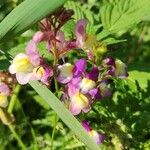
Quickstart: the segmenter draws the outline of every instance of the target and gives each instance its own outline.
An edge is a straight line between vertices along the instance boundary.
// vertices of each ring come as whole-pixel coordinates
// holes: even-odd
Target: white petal
[[[9,66],[9,71],[11,74],[15,74],[16,72],[16,68],[14,64],[13,64]]]
[[[19,59],[28,58],[28,56],[27,55],[23,53],[20,53],[18,54],[14,57],[13,62]]]
[[[31,73],[16,73],[16,78],[19,83],[23,85],[28,83],[32,77],[34,75]]]

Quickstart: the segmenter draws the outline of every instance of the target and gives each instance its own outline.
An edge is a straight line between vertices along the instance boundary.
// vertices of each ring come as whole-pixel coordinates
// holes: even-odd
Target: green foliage
[[[119,0],[117,1],[112,1],[108,3],[104,3],[104,4],[100,11],[102,24],[103,24],[104,30],[103,32],[106,33],[107,30],[107,34],[104,36],[106,36],[109,34],[116,33],[122,30],[126,30],[125,31],[131,28],[132,28],[132,26],[142,21],[143,17],[147,16],[149,14],[150,8],[150,1],[148,0]],[[98,36],[99,39],[101,39],[101,34],[103,34],[104,33],[100,33]]]
[[[50,1],[44,0],[37,0],[39,1],[33,0],[27,0],[23,2],[10,13],[0,24],[0,41],[1,41],[5,39],[15,38],[13,37],[21,33],[22,33],[30,27],[35,23],[47,15],[48,15],[63,4],[66,0],[57,0],[49,2]]]
[[[119,0],[117,1],[113,1],[112,3],[104,4],[104,5],[101,9],[101,18],[104,29],[109,31],[113,33],[115,33],[122,30],[131,28],[132,26],[133,25],[139,23],[143,18],[144,17],[148,15],[150,10],[150,1],[148,0],[124,0]]]

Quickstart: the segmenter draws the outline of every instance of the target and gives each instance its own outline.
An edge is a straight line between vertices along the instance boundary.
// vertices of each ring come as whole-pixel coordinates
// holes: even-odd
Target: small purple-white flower
[[[84,47],[85,42],[86,38],[86,30],[87,20],[83,19],[82,19],[78,21],[76,25],[75,32],[76,38],[76,42],[77,46],[81,47],[80,48]]]
[[[87,112],[90,110],[90,102],[91,104],[90,99],[88,96],[89,95],[86,95],[80,92],[80,91],[77,86],[76,86],[71,83],[69,83],[68,86],[68,92],[70,100],[69,110],[70,110],[73,115],[77,115],[82,111],[86,113]],[[77,81],[76,81],[77,83],[79,82]]]
[[[9,85],[7,85],[4,83],[0,83],[0,107],[4,107],[3,108],[7,107],[8,103],[8,97],[10,94],[10,90],[8,86]]]
[[[99,145],[100,144],[106,139],[106,136],[103,134],[101,134],[94,130],[90,127],[89,122],[85,121],[82,121],[82,125],[88,133],[94,140],[96,143],[97,144]]]
[[[65,64],[58,66],[58,69],[59,73],[58,78],[57,78],[59,82],[65,84],[71,81],[73,77],[73,70],[74,66],[73,65],[69,63],[65,63]]]
[[[128,75],[127,71],[127,67],[122,61],[118,59],[114,59],[110,57],[107,58],[103,60],[103,63],[104,69],[105,67],[108,73],[108,75],[117,77],[122,78],[126,78]]]
[[[71,103],[70,101],[70,105],[69,108],[70,110],[73,115],[78,115],[82,110],[85,114],[86,113],[90,110],[90,101],[88,97],[88,96],[85,95],[78,91],[74,96],[73,94],[71,98],[70,99]]]
[[[58,79],[59,82],[65,84],[69,82],[74,78],[76,77],[83,76],[81,75],[85,72],[86,66],[86,61],[85,59],[81,59],[77,61],[74,66],[72,64],[68,63],[66,63],[62,65],[58,66],[58,70],[59,74],[57,79]]]
[[[96,43],[97,43],[96,36],[92,35],[92,34],[90,35],[86,33],[86,28],[88,21],[86,19],[82,19],[78,21],[75,28],[76,41],[76,45],[77,47],[87,51],[90,52],[87,54],[91,55],[91,53],[90,53],[92,49],[93,49]]]
[[[28,45],[26,50],[26,54],[22,53],[17,54],[13,60],[12,63],[9,68],[9,72],[12,74],[16,74],[17,81],[21,84],[26,84],[31,80],[41,80],[43,83],[48,84],[48,79],[53,75],[53,71],[52,70],[49,66],[45,65],[43,60],[37,51],[35,42],[31,41],[30,41]]]

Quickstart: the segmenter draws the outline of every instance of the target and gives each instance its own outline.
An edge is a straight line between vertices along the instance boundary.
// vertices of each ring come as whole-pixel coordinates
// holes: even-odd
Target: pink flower
[[[74,78],[76,77],[83,76],[81,75],[85,72],[86,66],[86,61],[85,59],[81,59],[77,61],[76,60],[75,65],[69,64],[71,63],[66,63],[62,65],[58,66],[58,73],[59,71],[58,80],[59,82],[65,84],[69,82]]]
[[[46,65],[45,65],[44,61],[40,55],[39,54],[37,50],[35,42],[31,41],[30,41],[28,45],[26,50],[26,54],[22,53],[16,55],[12,62],[12,63],[9,68],[9,72],[12,74],[16,74],[17,81],[21,84],[27,84],[29,81],[34,80],[39,80],[48,85],[48,78],[52,76],[53,74],[52,68]]]
[[[47,19],[43,19],[41,22],[41,31],[36,32],[32,39],[35,43],[39,43],[45,41],[47,42],[47,48],[49,52],[53,49],[55,48],[58,52],[58,53],[60,56],[60,57],[65,54],[68,50],[70,50],[74,48],[76,48],[76,42],[73,40],[68,40],[70,41],[65,40],[64,32],[63,32],[60,30],[56,30],[53,26],[48,18]],[[63,16],[64,18],[64,13]],[[62,15],[61,13],[60,15]],[[54,44],[55,43],[57,44]]]
[[[4,83],[0,83],[0,107],[5,107],[3,108],[7,107],[8,103],[8,97],[10,94],[10,90],[8,86],[9,85],[7,85]]]
[[[95,36],[91,34],[86,33],[86,28],[88,21],[86,19],[82,19],[78,21],[75,28],[76,42],[76,44],[77,48],[81,48],[82,49],[88,53],[89,59],[91,56],[92,58],[94,54],[93,53],[93,49],[98,41],[96,40],[96,36]]]
[[[106,138],[104,134],[101,134],[96,131],[92,129],[87,121],[82,121],[82,125],[88,133],[94,140],[96,143],[97,145],[98,143],[98,145],[102,143]]]
[[[80,90],[71,83],[69,83],[68,86],[68,93],[70,98],[70,102],[69,109],[73,115],[77,115],[82,111],[85,113],[89,111],[90,109],[90,105],[91,101],[90,103],[90,98],[89,96],[84,94],[81,92],[80,91]],[[79,81],[74,81],[77,82]],[[76,80],[78,80],[77,78]]]
[[[86,40],[86,30],[87,20],[83,19],[82,19],[78,21],[76,25],[75,31],[76,39],[77,37],[76,41],[76,45],[80,47],[81,48],[83,48]]]

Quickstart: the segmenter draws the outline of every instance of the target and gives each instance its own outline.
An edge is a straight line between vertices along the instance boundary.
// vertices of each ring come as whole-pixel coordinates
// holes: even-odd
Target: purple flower
[[[73,77],[73,70],[74,66],[69,63],[64,63],[66,64],[60,65],[58,66],[58,70],[59,76],[58,74],[57,80],[61,83],[65,84],[71,81]]]
[[[86,60],[83,58],[77,61],[76,62],[74,66],[74,71],[73,69],[74,73],[74,77],[76,77],[80,76],[85,72],[86,68]]]
[[[86,73],[86,77],[89,79],[96,81],[98,80],[99,73],[99,69],[97,67],[93,67],[89,73]]]
[[[76,60],[74,67],[72,64],[68,63],[66,63],[62,65],[58,66],[58,70],[59,74],[57,79],[58,79],[59,82],[65,84],[69,82],[74,78],[81,76],[83,76],[81,75],[85,72],[86,66],[86,61],[85,59],[81,59],[77,61]]]
[[[77,115],[81,112],[87,112],[90,110],[90,106],[93,100],[101,98],[99,87],[97,87],[96,83],[98,80],[99,72],[98,68],[94,67],[92,68],[90,72],[86,72],[86,61],[85,59],[81,59],[77,61],[76,61],[74,65],[69,64],[71,63],[66,63],[60,66],[58,66],[58,70],[59,74],[58,77],[58,81],[61,83],[66,84],[66,86],[68,97],[70,101],[70,105],[69,108],[73,115]]]
[[[101,93],[100,88],[94,88],[93,90],[92,88],[89,92],[90,95],[93,100],[97,100],[102,98],[102,97]]]
[[[16,74],[17,81],[21,84],[26,84],[31,80],[41,80],[43,83],[48,84],[48,80],[47,82],[46,80],[53,75],[53,71],[52,71],[51,67],[48,66],[44,64],[44,61],[37,51],[35,42],[31,41],[30,41],[28,45],[26,50],[26,54],[22,53],[17,54],[13,60],[12,63],[9,68],[9,72],[12,74]]]
[[[88,133],[94,140],[96,143],[97,144],[99,145],[100,144],[106,139],[106,136],[103,134],[101,134],[94,130],[90,127],[89,122],[85,121],[84,122],[83,120],[82,125]]]
[[[90,103],[91,105],[90,97],[88,95],[84,94],[80,91],[80,85],[81,79],[79,76],[78,78],[74,78],[70,83],[69,82],[67,86],[68,90],[67,93],[68,91],[68,96],[70,100],[69,110],[70,110],[73,115],[78,115],[82,110],[85,113],[89,111],[90,109]]]
[[[80,47],[78,48],[83,48],[84,44],[85,44],[86,36],[86,30],[87,20],[83,19],[82,19],[78,21],[76,25],[75,32],[77,40],[76,41],[76,45]]]
[[[7,85],[4,83],[0,83],[0,107],[5,107],[3,108],[7,107],[8,103],[8,99],[7,98],[10,94],[10,90],[8,86],[9,85]]]
[[[116,59],[116,60],[110,57],[107,58],[103,60],[103,64],[104,68],[106,68],[108,75],[121,78],[126,78],[128,76],[127,69],[126,65],[121,61],[122,60]]]

